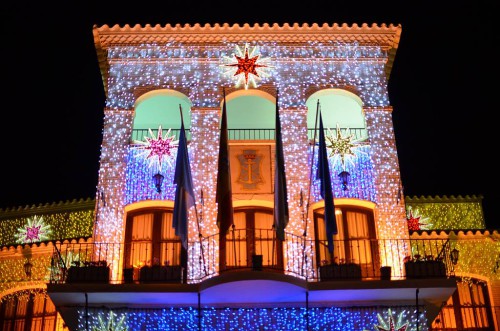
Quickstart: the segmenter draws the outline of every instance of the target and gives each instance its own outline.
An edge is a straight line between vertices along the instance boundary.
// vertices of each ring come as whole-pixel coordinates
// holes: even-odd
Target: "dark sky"
[[[2,59],[2,168],[0,198],[0,209],[95,197],[105,99],[93,41],[92,29],[93,25],[216,23],[293,23],[402,24],[402,34],[389,84],[389,97],[394,110],[393,119],[405,196],[451,196],[482,195],[486,222],[489,228],[500,228],[500,219],[494,207],[500,196],[496,186],[499,181],[497,158],[493,153],[498,152],[498,101],[494,104],[499,94],[499,54],[495,48],[500,42],[495,1],[468,1],[454,1],[447,5],[435,5],[441,1],[404,1],[394,2],[372,1],[367,4],[356,1],[319,1],[309,0],[298,6],[291,3],[210,1],[200,2],[171,1],[135,3],[117,2],[111,5],[109,1],[76,3],[68,0],[65,5],[42,2],[27,3],[19,1],[2,5],[1,13],[2,35],[1,51]]]

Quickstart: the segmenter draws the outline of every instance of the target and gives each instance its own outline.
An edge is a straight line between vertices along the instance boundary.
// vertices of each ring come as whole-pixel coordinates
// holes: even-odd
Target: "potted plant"
[[[435,258],[431,255],[422,256],[417,254],[412,257],[410,256],[405,257],[404,262],[406,278],[435,278],[446,277],[446,268],[442,258]]]
[[[254,270],[261,271],[263,266],[263,255],[254,255],[256,254],[252,255],[252,269]]]
[[[383,280],[390,280],[391,278],[391,274],[392,270],[391,266],[382,266],[380,269],[380,279]]]
[[[98,261],[84,262],[83,266],[79,260],[78,263],[73,263],[71,267],[68,269],[68,273],[66,281],[68,283],[109,283],[110,275],[110,269],[106,261]]]
[[[159,259],[154,259],[152,266],[145,265],[140,268],[140,272],[139,279],[141,283],[147,283],[170,282],[182,282],[183,270],[182,266],[171,266],[169,261],[165,261],[163,266],[159,264]]]
[[[322,264],[319,269],[320,279],[321,281],[330,280],[361,280],[361,268],[359,264],[354,263],[354,261],[349,262],[343,259],[340,259],[340,262],[336,262],[339,258],[335,257],[333,262],[329,264],[328,261],[324,260],[323,259]]]

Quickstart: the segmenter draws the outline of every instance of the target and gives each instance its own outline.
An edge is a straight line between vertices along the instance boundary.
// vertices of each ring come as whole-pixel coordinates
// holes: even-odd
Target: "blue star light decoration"
[[[172,152],[178,147],[178,140],[175,140],[175,135],[170,136],[171,129],[168,130],[163,137],[163,132],[161,125],[158,127],[157,137],[149,127],[149,133],[150,137],[144,137],[145,141],[134,141],[132,148],[136,149],[140,151],[135,157],[145,157],[149,162],[149,167],[156,164],[158,169],[161,169],[163,163],[168,163],[171,167],[173,159],[177,155]]]
[[[230,57],[224,55],[222,58],[223,64],[222,66],[224,70],[223,75],[235,78],[236,79],[235,88],[243,85],[246,90],[250,87],[257,87],[257,81],[262,79],[264,77],[270,77],[269,69],[273,67],[269,66],[270,58],[261,58],[261,55],[257,46],[250,48],[247,42],[243,48],[236,46],[235,51]]]

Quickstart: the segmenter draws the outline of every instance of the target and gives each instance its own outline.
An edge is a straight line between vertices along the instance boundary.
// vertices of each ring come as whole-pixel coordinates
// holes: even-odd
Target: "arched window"
[[[234,211],[234,229],[230,230],[226,237],[226,264],[229,268],[234,267],[251,267],[253,256],[258,255],[262,256],[262,266],[281,270],[283,266],[281,245],[277,245],[275,234],[273,227],[273,212],[271,209],[259,208],[241,208]]]
[[[324,209],[315,210],[314,214],[316,239],[316,248],[317,266],[332,263],[344,264],[345,263],[354,263],[361,266],[362,274],[362,278],[376,277],[379,272],[380,266],[378,250],[373,215],[373,211],[369,209],[353,206],[341,206],[335,208],[336,222],[337,222],[338,234],[334,236],[334,243],[333,254],[329,253],[324,219],[323,215]]]
[[[307,121],[309,139],[314,138],[314,130],[318,128],[317,115],[318,101],[320,106],[325,130],[328,129],[335,131],[338,125],[343,135],[354,135],[355,139],[360,141],[367,139],[366,124],[363,108],[363,103],[359,96],[347,90],[336,88],[327,88],[314,93],[307,99],[306,104],[308,108]]]
[[[56,330],[57,324],[62,324],[62,319],[58,319],[55,306],[44,291],[31,291],[27,293],[19,292],[12,294],[2,300],[0,304],[0,329],[4,330],[25,331],[23,330],[44,331]],[[62,329],[62,325],[57,328]]]
[[[125,268],[140,267],[146,265],[150,266],[155,265],[186,266],[186,253],[181,244],[180,238],[175,235],[175,231],[172,225],[172,210],[168,209],[149,209],[131,212],[127,216],[126,231]]]

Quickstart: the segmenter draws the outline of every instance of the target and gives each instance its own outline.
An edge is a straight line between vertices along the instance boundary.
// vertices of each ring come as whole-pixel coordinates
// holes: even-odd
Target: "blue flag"
[[[276,231],[277,238],[280,240],[285,240],[285,229],[289,221],[289,211],[287,197],[287,192],[284,157],[281,130],[281,126],[278,103],[278,94],[276,100],[276,117],[275,142],[276,146],[275,167],[274,192],[274,224]]]
[[[229,156],[228,135],[225,90],[224,95],[222,114],[219,150],[217,182],[216,195],[216,200],[218,209],[217,216],[217,223],[221,235],[225,235],[233,223],[233,211],[232,198],[231,177]]]
[[[189,208],[195,205],[195,200],[188,151],[183,119],[181,109],[181,127],[177,154],[174,180],[174,184],[176,184],[175,200],[174,205],[172,226],[175,230],[175,234],[180,237],[183,247],[187,250],[188,228],[188,220]]]
[[[333,253],[333,236],[338,233],[336,221],[331,179],[329,167],[328,156],[321,113],[319,111],[319,119],[320,123],[319,132],[319,147],[318,156],[317,179],[320,179],[320,192],[321,196],[324,200],[324,218],[328,243],[328,249],[331,254]]]

